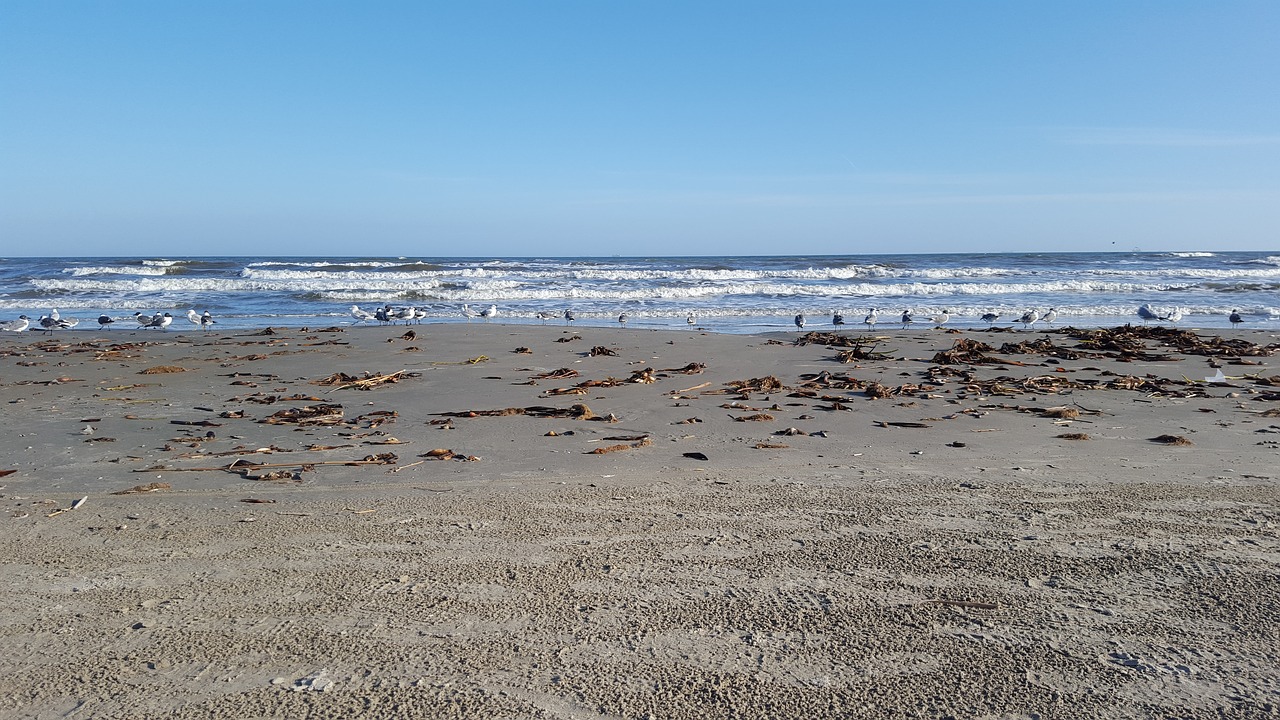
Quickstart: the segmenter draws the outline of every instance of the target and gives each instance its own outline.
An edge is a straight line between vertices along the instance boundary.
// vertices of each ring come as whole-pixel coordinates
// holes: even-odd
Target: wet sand
[[[935,717],[941,718],[1270,717],[1280,712],[1280,374],[1275,357],[1235,352],[1280,341],[1265,330],[1211,335],[1242,343],[1198,352],[1166,345],[1174,338],[1130,338],[1141,350],[1053,332],[888,332],[856,348],[794,343],[796,336],[478,323],[272,334],[126,331],[0,334],[1,481],[0,716],[25,718],[390,717],[540,718]]]

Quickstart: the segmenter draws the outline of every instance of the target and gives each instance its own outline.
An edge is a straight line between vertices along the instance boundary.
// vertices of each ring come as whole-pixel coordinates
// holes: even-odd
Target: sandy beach
[[[1280,380],[1274,331],[1202,332],[1154,329],[1013,332],[929,330],[765,335],[481,323],[218,332],[83,331],[0,335],[2,585],[0,589],[0,716],[17,718],[404,717],[459,718],[1248,718],[1280,715]]]

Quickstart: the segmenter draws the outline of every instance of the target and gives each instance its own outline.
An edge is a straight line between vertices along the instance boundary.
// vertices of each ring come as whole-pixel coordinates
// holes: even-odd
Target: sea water
[[[1229,313],[1239,309],[1247,327],[1280,328],[1280,252],[1115,253],[553,258],[310,257],[0,258],[0,320],[47,315],[53,308],[95,330],[100,313],[118,318],[122,327],[135,327],[134,313],[172,312],[175,329],[189,328],[187,310],[210,311],[223,329],[272,325],[312,326],[352,322],[350,307],[414,306],[426,312],[426,322],[482,322],[463,315],[463,304],[477,310],[496,304],[499,322],[540,323],[536,313],[573,311],[577,325],[616,325],[619,314],[628,314],[628,327],[682,328],[691,314],[699,327],[719,332],[748,333],[793,328],[793,316],[803,312],[810,328],[830,327],[833,313],[841,313],[850,328],[857,329],[871,308],[878,308],[881,329],[901,327],[898,318],[906,310],[927,326],[926,317],[948,310],[952,327],[986,327],[982,314],[999,313],[998,325],[1013,325],[1026,311],[1056,309],[1058,326],[1095,327],[1137,322],[1137,306],[1150,303],[1161,315],[1182,308],[1181,327],[1227,328]]]

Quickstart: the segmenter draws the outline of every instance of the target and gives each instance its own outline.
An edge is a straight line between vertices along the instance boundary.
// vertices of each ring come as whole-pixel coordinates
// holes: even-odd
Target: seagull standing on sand
[[[17,319],[0,324],[0,330],[11,332],[25,332],[31,324],[27,315],[20,315]]]
[[[540,320],[545,324],[546,321],[555,317],[557,315],[548,311],[538,311],[536,314],[536,318]]]
[[[199,326],[201,323],[200,316],[193,309],[189,309],[186,318],[194,325]]]
[[[837,311],[833,311],[832,320],[833,325],[838,328],[841,326],[845,325],[845,320],[844,315]]]
[[[1040,318],[1038,311],[1034,309],[1032,309],[1023,314],[1019,320],[1024,325],[1024,329],[1028,329],[1034,325]]]
[[[158,313],[147,327],[157,327],[167,332],[167,328],[172,322],[173,318],[171,314],[166,312],[161,315]]]
[[[576,319],[571,309],[566,309],[563,314],[563,318],[567,323],[575,321]]]
[[[621,313],[618,317],[618,322],[621,326],[625,326],[625,325],[629,319],[628,315],[625,313]]]
[[[1137,309],[1137,314],[1142,320],[1145,326],[1149,321],[1154,320],[1158,321],[1162,319],[1159,314],[1156,313],[1149,304],[1144,304]]]
[[[350,311],[351,315],[357,323],[365,321],[369,321],[374,319],[374,315],[366,311],[359,308],[358,305],[352,305]]]
[[[944,310],[940,313],[931,317],[930,319],[935,325],[935,329],[939,329],[950,320],[950,311]]]
[[[135,313],[134,317],[140,328],[148,328],[153,319],[154,316],[146,315],[139,311]]]
[[[414,307],[412,309],[412,318],[416,324],[421,324],[423,319],[427,318],[427,312],[424,308]]]
[[[407,326],[415,315],[413,307],[403,307],[394,313],[394,320],[404,320]]]
[[[901,318],[902,328],[907,329],[914,321],[914,320],[909,309],[902,312]]]
[[[481,317],[487,321],[496,316],[498,312],[497,306],[492,304],[480,313]]]
[[[107,329],[115,321],[110,315],[99,315],[98,322],[100,329]]]
[[[1183,308],[1179,307],[1175,307],[1171,313],[1161,318],[1161,319],[1175,324],[1181,320],[1183,316]]]
[[[878,320],[878,312],[876,308],[870,308],[869,314],[864,317],[863,324],[867,326],[868,331],[873,330]]]
[[[200,317],[200,322],[202,330],[208,330],[209,326],[216,323],[211,314],[207,309]]]
[[[1050,308],[1039,320],[1047,324],[1052,324],[1056,320],[1057,314],[1055,308]]]
[[[686,318],[686,322],[690,327],[696,324],[695,317],[693,313],[689,313]]]
[[[996,313],[992,313],[988,312],[981,316],[981,320],[986,321],[989,325],[993,325],[995,321],[999,320],[1000,314]]]
[[[1232,327],[1236,327],[1243,322],[1243,318],[1240,314],[1238,309],[1234,309],[1229,316],[1229,321],[1232,325]]]
[[[798,329],[803,330],[806,321],[803,313],[798,313],[794,318],[794,323]]]
[[[470,308],[468,304],[463,304],[462,309],[462,314],[469,320],[472,318],[476,317],[480,314],[478,312]]]

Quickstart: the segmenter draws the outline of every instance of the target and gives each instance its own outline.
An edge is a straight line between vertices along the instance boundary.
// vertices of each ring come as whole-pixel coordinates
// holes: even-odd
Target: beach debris
[[[650,436],[647,434],[640,434],[638,435],[616,436],[603,437],[602,440],[620,442],[632,442],[644,440]]]
[[[1077,441],[1085,441],[1093,439],[1088,434],[1082,433],[1064,433],[1055,436],[1054,438]]]
[[[412,341],[417,337],[415,330],[409,330],[400,336],[400,339],[407,341]]]
[[[757,413],[745,416],[737,416],[729,415],[734,421],[741,422],[771,422],[777,420],[774,416],[767,413]]]
[[[437,413],[435,415],[447,417],[473,418],[480,417],[500,417],[520,415],[541,418],[567,418],[581,420],[607,420],[596,415],[587,405],[579,403],[566,408],[559,408],[544,406],[514,407],[492,410],[471,410]]]
[[[795,427],[790,427],[785,429],[776,431],[772,434],[780,436],[808,436],[807,432]]]
[[[221,427],[223,424],[207,420],[190,421],[186,420],[170,420],[170,424],[186,426],[211,427]]]
[[[1193,445],[1192,441],[1182,436],[1168,434],[1164,434],[1150,439],[1152,442],[1174,446],[1189,446]]]
[[[114,495],[121,495],[140,494],[172,489],[169,483],[156,482],[151,483],[136,485],[125,490],[118,491],[111,493]]]
[[[581,340],[581,336],[575,334],[570,336],[557,338],[555,342],[562,343],[566,343],[574,341]]]
[[[882,399],[890,397],[892,393],[886,386],[878,382],[873,381],[866,384],[865,393],[869,399]]]
[[[700,418],[694,417],[690,417],[685,419],[678,421],[672,424],[694,424],[704,422]]]
[[[277,501],[273,499],[253,498],[244,498],[239,501],[243,503],[256,504],[275,504]]]
[[[707,365],[697,362],[692,362],[680,368],[664,368],[658,372],[669,372],[687,374],[701,374],[705,369]],[[701,385],[700,387],[705,387],[705,385]]]
[[[0,477],[6,477],[15,473],[18,472],[16,469],[8,469],[6,470],[0,470]]]
[[[962,448],[967,447],[966,443],[959,441],[954,441],[947,444],[948,447],[957,448]]]
[[[1066,328],[1057,331],[1078,340],[1081,347],[1104,350],[1113,350],[1119,353],[1116,359],[1125,359],[1126,353],[1139,353],[1145,350],[1144,340],[1154,340],[1165,346],[1173,347],[1183,354],[1210,356],[1271,356],[1280,350],[1280,343],[1259,345],[1240,338],[1226,339],[1220,337],[1204,338],[1191,331],[1161,326],[1135,326],[1127,325],[1113,328],[1089,330]]]
[[[617,351],[604,346],[593,346],[587,354],[592,357],[603,356],[616,356],[618,355]]]
[[[783,449],[791,447],[785,444],[769,443],[759,442],[752,446],[756,449]]]
[[[78,509],[84,505],[88,501],[88,496],[84,496],[78,500],[74,501],[71,505],[69,509],[74,510]]]
[[[476,462],[481,459],[476,456],[459,453],[451,449],[436,448],[418,456],[429,460],[455,460]]]
[[[620,444],[596,448],[586,453],[598,455],[643,448],[653,445],[653,441],[650,437],[646,436],[638,442],[627,444]]]
[[[709,461],[709,457],[705,454],[701,452],[687,452],[683,453],[683,457],[701,461]]]
[[[343,422],[343,406],[335,404],[320,404],[286,409],[278,411],[269,416],[258,421],[259,423],[270,424],[322,425],[334,425]]]
[[[528,347],[520,346],[511,351],[512,353],[519,354],[532,354],[532,350]]]
[[[162,365],[148,368],[141,370],[138,374],[148,375],[159,374],[168,374],[185,372],[189,369],[174,365]]]
[[[890,427],[913,428],[927,428],[931,427],[930,425],[922,422],[898,421],[885,421],[879,420],[874,423],[880,427],[885,428]]]
[[[571,379],[579,376],[579,372],[571,368],[561,368],[556,370],[533,375],[531,379]]]
[[[1042,417],[1072,420],[1076,419],[1080,417],[1080,411],[1075,408],[1066,406],[1058,406],[1045,408],[1039,412]]]
[[[353,388],[366,391],[385,384],[395,383],[406,378],[418,377],[422,374],[401,370],[393,373],[372,373],[366,372],[363,376],[357,377],[338,372],[324,378],[311,381],[311,385],[332,386],[331,392],[344,389]]]
[[[107,443],[116,442],[116,439],[112,437],[95,437],[87,438],[82,442],[89,443]]]

